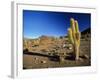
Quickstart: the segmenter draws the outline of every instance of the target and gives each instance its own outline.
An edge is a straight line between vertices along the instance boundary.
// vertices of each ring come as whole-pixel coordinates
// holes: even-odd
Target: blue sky
[[[63,12],[59,12],[43,11],[39,11],[27,10],[23,10],[23,32],[24,32],[23,34],[25,38],[37,38],[41,36],[42,35],[51,36],[60,37],[58,36],[63,36],[67,35],[67,30],[70,26],[70,18],[73,18],[77,20],[79,24],[79,28],[81,32],[82,31],[89,27],[91,27],[91,14],[87,13],[75,13]]]

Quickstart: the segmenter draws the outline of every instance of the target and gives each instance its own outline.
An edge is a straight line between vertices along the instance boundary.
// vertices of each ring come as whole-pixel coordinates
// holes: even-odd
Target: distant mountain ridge
[[[91,33],[91,28],[90,27],[81,32],[81,34]]]
[[[84,35],[88,33],[91,34],[91,28],[90,27],[86,29],[81,32],[82,35]],[[42,39],[47,39],[54,38],[54,36],[51,36],[43,35],[37,38],[38,40],[39,38]],[[22,39],[27,40],[34,40],[31,38],[27,38],[25,37]],[[68,36],[59,36],[59,38],[66,38]]]

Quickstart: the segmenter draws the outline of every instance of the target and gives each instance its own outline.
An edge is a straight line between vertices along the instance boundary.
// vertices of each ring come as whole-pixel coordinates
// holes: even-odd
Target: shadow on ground
[[[59,62],[60,60],[60,56],[56,55],[51,55],[53,56],[46,54],[34,52],[29,52],[27,49],[23,51],[23,54],[35,56],[46,57],[51,61]],[[73,54],[74,53],[70,53],[68,54],[63,58],[66,60],[75,60],[75,58]]]

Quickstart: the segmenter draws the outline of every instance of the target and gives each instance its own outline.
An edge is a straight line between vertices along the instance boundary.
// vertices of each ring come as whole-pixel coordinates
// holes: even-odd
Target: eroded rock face
[[[24,49],[28,49],[30,51],[35,52],[33,51],[38,52],[47,53],[51,53],[52,56],[55,52],[56,53],[59,55],[59,53],[66,53],[66,51],[69,51],[67,52],[72,51],[72,45],[67,42],[69,41],[65,41],[68,39],[64,38],[61,38],[63,39],[52,37],[46,36],[42,36],[36,39],[26,40],[24,40],[24,46],[23,44]]]
[[[40,39],[40,44],[45,45],[52,43],[53,43],[53,41],[52,37],[45,36],[41,36]]]

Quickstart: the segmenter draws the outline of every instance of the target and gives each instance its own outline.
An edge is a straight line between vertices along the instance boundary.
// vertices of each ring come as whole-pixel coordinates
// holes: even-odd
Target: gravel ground
[[[91,46],[90,42],[91,43],[89,39],[87,40],[83,39],[85,40],[81,40],[80,53],[80,60],[76,61],[75,61],[71,55],[72,52],[73,54],[73,50],[69,45],[71,44],[67,43],[63,43],[64,41],[65,40],[60,40],[53,43],[43,44],[35,47],[31,47],[29,52],[24,52],[23,57],[23,68],[26,69],[30,69],[45,68],[49,68],[64,67],[69,67],[84,66],[90,66],[91,64]],[[61,54],[63,58],[60,59],[59,54],[61,57]],[[64,46],[64,44],[68,45],[69,46]],[[56,54],[53,54],[54,53]]]

